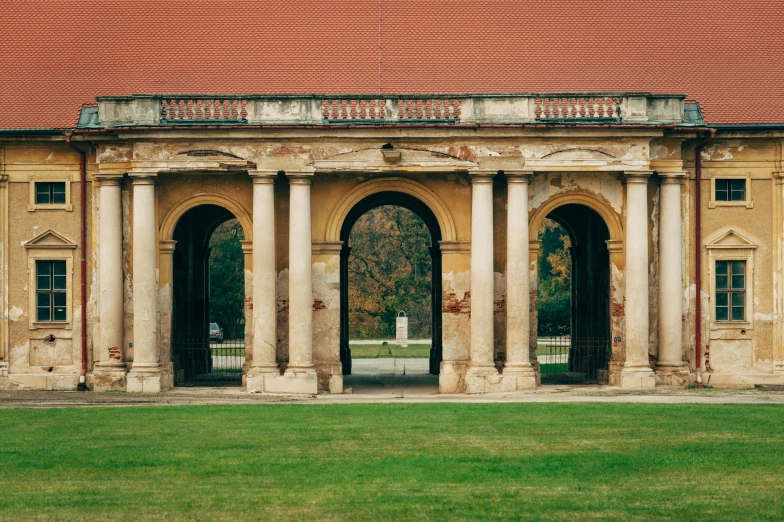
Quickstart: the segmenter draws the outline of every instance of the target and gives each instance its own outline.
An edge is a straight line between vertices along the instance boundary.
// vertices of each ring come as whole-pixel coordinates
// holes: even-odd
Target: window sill
[[[65,322],[33,322],[30,326],[30,330],[37,329],[71,329],[71,323]]]
[[[73,212],[73,205],[69,204],[56,204],[46,205],[40,204],[42,205],[28,205],[28,212],[43,211],[60,211]]]
[[[707,207],[711,209],[719,207],[744,207],[748,209],[753,209],[753,201],[718,201],[710,200]]]

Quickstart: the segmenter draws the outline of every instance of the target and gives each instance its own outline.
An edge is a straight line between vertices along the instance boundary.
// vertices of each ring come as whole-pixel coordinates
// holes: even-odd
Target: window
[[[710,199],[708,203],[708,208],[727,207],[744,207],[748,209],[753,209],[751,176],[742,174],[731,176],[724,176],[711,174],[711,184]]]
[[[67,292],[66,260],[37,260],[35,264],[36,268],[36,322],[65,322],[67,318],[66,296]]]
[[[71,178],[69,174],[42,174],[34,173],[29,176],[29,196],[28,211],[32,212],[37,211],[73,211],[73,206],[71,203]]]
[[[35,205],[48,205],[52,204],[63,205],[66,203],[66,191],[65,182],[35,182]]]
[[[716,321],[738,321],[742,322],[746,320],[746,261],[722,261],[716,261],[715,282],[715,315]]]
[[[715,179],[715,202],[723,202],[746,201],[746,179]]]

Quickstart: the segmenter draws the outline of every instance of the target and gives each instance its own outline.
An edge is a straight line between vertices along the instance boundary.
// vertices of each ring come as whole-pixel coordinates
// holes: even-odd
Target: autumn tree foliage
[[[538,299],[537,303],[538,319],[538,334],[544,336],[569,335],[571,327],[571,257],[569,251],[571,245],[569,236],[565,229],[553,220],[545,219],[538,232],[538,239],[541,243],[538,271]]]
[[[218,226],[211,237],[210,242],[210,261],[209,265],[210,275],[210,321],[218,323],[224,330],[224,339],[238,339],[244,337],[244,259],[241,244],[244,237],[241,225],[236,219],[231,219]]]
[[[409,338],[428,338],[431,331],[431,276],[432,268],[429,248],[433,242],[426,225],[418,215],[406,208],[395,206],[381,206],[365,213],[353,226],[349,239],[351,250],[348,267],[349,309],[350,334],[352,338],[364,339],[377,338],[393,338],[395,334],[395,318],[400,310],[404,310],[409,318]]]

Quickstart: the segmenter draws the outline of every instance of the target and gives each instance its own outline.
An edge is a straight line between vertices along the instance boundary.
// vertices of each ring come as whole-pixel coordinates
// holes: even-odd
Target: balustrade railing
[[[322,101],[322,116],[326,123],[403,121],[412,122],[457,122],[460,117],[460,99],[424,98],[403,98],[399,99],[367,98],[327,98]]]
[[[223,99],[184,97],[170,99],[164,98],[161,102],[161,120],[167,122],[196,122],[201,123],[224,122],[243,122],[247,116],[247,107],[248,101],[240,98]]]
[[[641,93],[560,93],[448,95],[402,95],[386,97],[375,95],[296,96],[292,95],[143,95],[98,97],[99,121],[92,125],[118,126],[129,125],[246,123],[250,125],[317,125],[409,123],[448,124],[516,124],[549,123],[652,124],[656,123],[695,124],[684,120],[684,95],[673,95]]]
[[[606,95],[585,96],[555,95],[542,95],[534,98],[534,113],[536,121],[557,120],[620,120],[621,114],[621,97]]]

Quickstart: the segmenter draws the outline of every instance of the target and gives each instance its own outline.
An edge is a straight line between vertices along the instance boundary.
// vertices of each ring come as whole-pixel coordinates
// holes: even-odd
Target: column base
[[[157,393],[173,388],[173,376],[163,371],[160,366],[140,367],[134,366],[127,374],[127,391],[130,393]]]
[[[525,391],[535,390],[537,385],[537,380],[536,373],[532,365],[529,363],[521,365],[504,367],[502,378],[502,387],[504,392]]]
[[[128,368],[124,363],[120,364],[107,364],[97,363],[93,371],[91,381],[91,388],[95,391],[124,390],[127,389],[127,382]]]
[[[684,387],[689,384],[689,373],[685,364],[678,364],[672,365],[658,364],[655,368],[655,383],[663,385]]]
[[[495,393],[504,391],[503,386],[503,381],[502,376],[493,365],[488,367],[469,367],[466,373],[465,379],[466,387],[466,393],[470,394]]]
[[[252,366],[246,372],[245,377],[246,391],[249,393],[264,393],[266,388],[266,379],[274,377],[280,377],[280,371],[277,366],[256,367]]]
[[[773,363],[773,370],[774,374],[784,374],[784,362],[780,361],[777,361]]]
[[[277,374],[267,374],[263,375],[261,382],[255,377],[248,376],[248,391],[259,393],[294,395],[317,395],[318,391],[318,376],[315,368],[293,368],[289,367],[283,375]],[[255,384],[251,389],[251,383]]]
[[[442,361],[440,365],[439,380],[439,394],[461,394],[466,393],[466,372],[469,364],[468,361]]]
[[[649,366],[645,365],[641,366],[625,366],[621,372],[620,379],[620,385],[622,388],[633,389],[647,389],[654,388],[656,384],[654,373]]]

